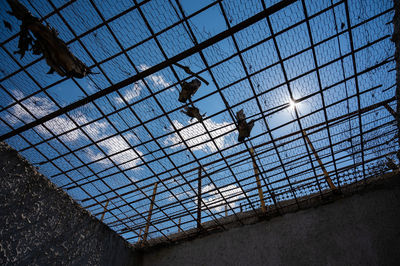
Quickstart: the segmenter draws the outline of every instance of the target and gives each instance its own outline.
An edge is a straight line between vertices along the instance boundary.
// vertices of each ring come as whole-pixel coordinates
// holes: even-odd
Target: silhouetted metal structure
[[[0,95],[3,99],[0,115],[1,141],[6,141],[39,167],[49,179],[66,191],[84,207],[130,242],[137,242],[143,232],[141,245],[147,240],[174,241],[172,234],[177,233],[184,237],[209,230],[203,223],[213,221],[216,228],[224,230],[227,224],[220,219],[228,213],[232,221],[241,223],[242,210],[260,217],[281,212],[287,203],[300,207],[301,202],[310,197],[323,197],[334,190],[339,193],[342,186],[392,170],[385,166],[386,158],[395,156],[399,149],[396,117],[387,110],[400,112],[396,100],[395,46],[391,41],[392,33],[393,3],[389,1],[310,1],[304,0],[262,1],[239,1],[217,0],[188,12],[179,0],[161,1],[127,1],[116,4],[112,1],[69,1],[64,4],[49,0],[39,3],[30,0],[27,8],[44,22],[56,28],[67,45],[93,71],[100,74],[80,79],[43,75],[43,58],[31,57],[21,60],[14,56],[18,34],[5,30],[0,40],[4,65],[1,69]],[[207,81],[191,99],[197,107],[211,99],[221,105],[206,111],[208,116],[184,125],[181,109],[188,106],[178,102],[180,85],[197,77]],[[255,120],[254,128],[249,138],[242,143],[236,141],[237,124],[235,113],[241,109],[245,111],[247,121]],[[222,24],[212,35],[197,27],[201,17],[219,14]]]

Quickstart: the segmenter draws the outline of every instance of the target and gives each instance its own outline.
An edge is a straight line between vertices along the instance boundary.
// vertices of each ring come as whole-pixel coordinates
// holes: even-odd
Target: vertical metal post
[[[148,217],[146,225],[144,234],[143,235],[143,242],[145,242],[147,240],[148,232],[150,225],[150,223],[152,212],[155,199],[156,192],[158,184],[158,182],[156,182],[154,186],[152,198],[150,205]]]
[[[138,234],[138,239],[137,243],[139,243],[141,240],[142,228],[140,228],[139,235]]]
[[[304,130],[302,131],[307,142],[316,159],[320,166],[324,174],[325,178],[328,183],[330,188],[333,190],[337,189],[336,188],[336,187],[329,176],[329,175],[323,164],[318,155],[313,145],[307,135],[305,131]]]
[[[181,226],[180,227],[181,223],[181,217],[179,217],[178,224],[178,233],[182,231]]]
[[[107,210],[107,207],[109,203],[109,201],[108,199],[105,205],[104,210],[103,212],[100,220],[103,221],[105,214]]]
[[[227,205],[225,205],[225,217],[227,217],[228,216]]]
[[[201,196],[202,190],[201,171],[201,167],[199,167],[198,172],[198,191],[197,208],[197,228],[200,229],[201,229]]]
[[[266,213],[266,208],[263,193],[260,180],[259,177],[259,173],[258,169],[254,156],[254,152],[253,148],[250,148],[250,152],[253,164],[254,171],[256,179],[258,191],[259,196],[260,200],[260,204],[261,206],[262,212]]]

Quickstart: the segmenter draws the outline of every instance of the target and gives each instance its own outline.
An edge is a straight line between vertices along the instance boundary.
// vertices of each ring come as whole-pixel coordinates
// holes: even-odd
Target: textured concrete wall
[[[143,265],[400,265],[400,176],[395,176],[367,192],[342,199],[330,204],[293,213],[252,225],[236,228],[173,246],[150,251],[143,256]]]
[[[92,217],[63,192],[59,190],[41,175],[14,151],[4,144],[0,142],[0,265],[140,265],[140,257],[125,241],[106,226]]]

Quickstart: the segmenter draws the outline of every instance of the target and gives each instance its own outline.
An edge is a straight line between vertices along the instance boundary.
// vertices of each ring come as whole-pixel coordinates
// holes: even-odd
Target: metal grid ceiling
[[[45,74],[48,69],[44,59],[29,53],[21,60],[12,53],[17,49],[19,21],[6,14],[7,4],[2,1],[0,15],[14,26],[11,30],[1,29],[0,137],[17,150],[53,182],[63,189],[92,214],[102,220],[131,243],[137,242],[146,225],[154,186],[158,184],[151,218],[148,239],[160,238],[164,241],[172,241],[171,234],[199,227],[197,220],[199,213],[203,223],[228,215],[240,223],[240,212],[250,212],[259,215],[260,202],[250,149],[254,148],[254,161],[261,180],[261,187],[267,210],[280,208],[287,199],[297,204],[306,196],[321,195],[330,190],[322,169],[307,142],[308,136],[337,190],[349,183],[367,179],[379,172],[389,171],[385,164],[388,158],[397,159],[394,155],[399,148],[395,140],[397,131],[394,118],[383,105],[395,107],[395,78],[394,45],[390,40],[392,32],[393,4],[391,0],[362,1],[304,0],[282,2],[255,0],[192,1],[188,0],[71,0],[21,1],[34,15],[55,28],[74,54],[96,73],[80,80]],[[192,100],[206,116],[203,122],[191,121],[181,112],[183,105],[177,101],[181,82],[194,79],[173,63],[189,66],[192,71],[209,81],[210,85],[203,84]],[[235,115],[241,108],[248,118],[256,121],[250,139],[238,144]],[[201,212],[197,213],[199,189],[201,193]]]

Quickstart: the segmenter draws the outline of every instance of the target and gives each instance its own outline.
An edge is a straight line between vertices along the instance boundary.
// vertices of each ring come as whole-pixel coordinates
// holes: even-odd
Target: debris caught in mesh
[[[248,124],[246,121],[246,117],[244,113],[243,109],[242,109],[236,113],[236,116],[238,124],[238,129],[239,133],[238,140],[239,142],[243,142],[245,138],[249,137],[255,121],[253,120],[251,120]]]
[[[195,117],[199,122],[203,121],[203,116],[204,118],[205,114],[201,115],[199,109],[195,107],[185,107],[183,111],[182,109],[181,112],[185,114],[191,118],[190,121],[192,121]]]
[[[9,14],[15,17],[22,22],[20,29],[18,47],[19,50],[14,53],[20,54],[22,59],[27,51],[31,50],[34,55],[43,55],[47,63],[50,67],[48,74],[56,72],[62,77],[66,76],[69,77],[82,78],[89,74],[93,74],[86,65],[73,55],[64,42],[58,36],[57,31],[49,26],[43,25],[38,18],[34,17],[26,7],[21,4],[18,0],[7,0],[12,10]]]
[[[178,99],[181,103],[185,103],[186,101],[191,99],[191,98],[197,91],[201,85],[201,83],[198,79],[194,79],[188,83],[184,81],[182,83],[182,89],[179,95],[179,99]]]

